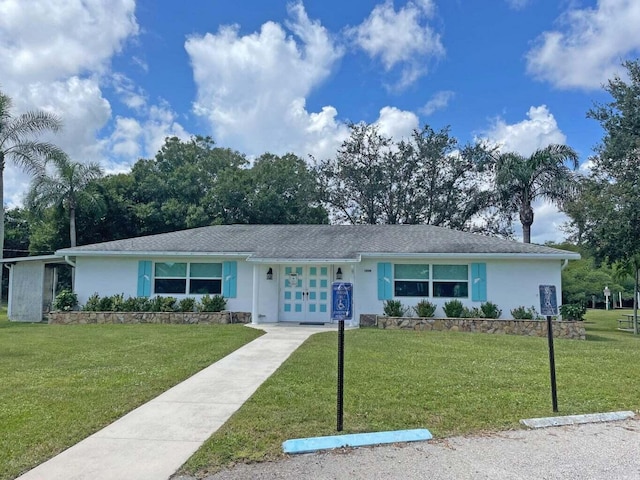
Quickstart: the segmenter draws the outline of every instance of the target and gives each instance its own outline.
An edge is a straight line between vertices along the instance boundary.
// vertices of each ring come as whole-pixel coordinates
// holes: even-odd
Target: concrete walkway
[[[244,346],[63,452],[21,476],[18,480],[167,480],[256,390],[310,335],[338,327],[258,325],[266,334]]]

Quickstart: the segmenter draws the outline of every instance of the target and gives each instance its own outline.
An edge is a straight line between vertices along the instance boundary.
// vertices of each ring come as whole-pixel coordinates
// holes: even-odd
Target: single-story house
[[[336,280],[353,283],[353,326],[357,325],[361,314],[382,314],[384,300],[397,299],[409,308],[424,298],[437,304],[436,316],[444,317],[443,304],[452,299],[459,299],[468,307],[480,306],[482,302],[493,301],[503,310],[503,318],[509,317],[511,309],[520,306],[539,308],[539,285],[553,285],[561,293],[561,269],[570,259],[580,259],[578,254],[548,247],[485,236],[427,225],[225,225],[205,227],[62,249],[39,262],[65,262],[75,267],[75,290],[82,305],[92,294],[138,296],[170,295],[178,298],[220,294],[228,300],[227,309],[236,312],[250,312],[253,323],[282,322],[330,322],[331,286]],[[18,282],[17,263],[14,258],[10,277],[14,298],[10,300],[9,318],[13,320],[25,320],[15,315],[24,299],[15,297]],[[12,264],[12,259],[4,259],[4,263]],[[41,315],[31,320],[40,322]]]

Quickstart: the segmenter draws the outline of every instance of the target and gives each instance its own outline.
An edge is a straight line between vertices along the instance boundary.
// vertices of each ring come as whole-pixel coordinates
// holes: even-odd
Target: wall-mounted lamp
[[[340,267],[337,270],[336,274],[336,278],[337,280],[341,280],[343,277],[342,271]]]
[[[273,278],[273,271],[271,267],[269,267],[269,268],[266,275],[267,280],[272,280]]]

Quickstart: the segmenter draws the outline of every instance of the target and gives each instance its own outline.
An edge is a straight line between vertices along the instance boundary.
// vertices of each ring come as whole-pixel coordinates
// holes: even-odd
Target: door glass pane
[[[309,272],[310,276],[314,276],[317,275],[317,268],[315,267],[310,267],[310,268]]]
[[[327,276],[328,272],[328,268],[326,267],[321,267],[320,272],[321,276]]]
[[[411,264],[394,264],[394,278],[399,279],[422,279],[429,280],[429,265]]]

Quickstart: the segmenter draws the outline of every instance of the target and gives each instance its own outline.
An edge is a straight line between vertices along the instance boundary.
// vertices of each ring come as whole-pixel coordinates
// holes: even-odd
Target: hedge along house
[[[352,282],[354,286],[354,317],[351,323],[357,325],[361,314],[382,314],[384,300],[397,299],[410,307],[425,298],[439,305],[435,316],[445,316],[441,306],[448,300],[459,299],[468,307],[478,306],[485,301],[495,302],[503,311],[503,318],[509,317],[510,310],[518,306],[539,306],[538,285],[554,285],[561,292],[561,268],[568,260],[580,258],[578,254],[542,246],[489,237],[427,225],[228,225],[206,227],[58,250],[55,255],[75,263],[75,290],[82,305],[94,293],[104,296],[122,293],[126,296],[143,296],[170,295],[178,298],[220,294],[228,299],[227,308],[232,311],[251,313],[252,323],[283,322],[330,322],[331,286],[334,281]]]

